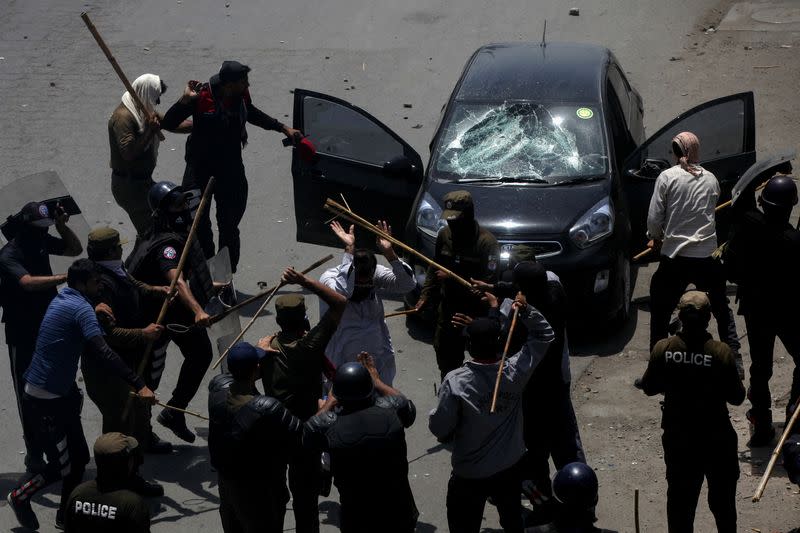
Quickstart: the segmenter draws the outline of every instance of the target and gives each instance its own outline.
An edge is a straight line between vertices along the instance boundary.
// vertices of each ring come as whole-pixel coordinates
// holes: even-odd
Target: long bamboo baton
[[[271,293],[274,289],[274,287],[265,290],[244,300],[217,314],[212,316],[209,320],[209,325],[213,325],[222,320],[231,314],[248,305],[263,298]],[[187,326],[180,324],[174,323],[172,324],[167,324],[166,328],[176,333],[187,333],[195,326]]]
[[[181,254],[177,268],[177,274],[170,283],[168,294],[161,307],[156,323],[157,325],[161,325],[164,320],[169,306],[177,290],[177,282],[182,273],[189,255],[189,251],[194,240],[200,220],[208,204],[216,177],[211,176],[206,186],[200,203],[197,209],[188,235]],[[151,340],[146,345],[143,357],[137,370],[137,375],[142,377],[149,361],[155,341]],[[121,418],[125,420],[129,412],[131,403],[129,399]]]
[[[653,252],[654,248],[648,248],[635,255],[632,259],[632,261],[637,261]],[[715,207],[715,213],[719,211],[732,205],[733,201],[732,199],[722,203]],[[766,180],[753,191],[757,192],[765,188],[765,187],[770,180]]]
[[[284,282],[280,282],[277,286],[272,289],[268,296],[251,319],[237,336],[230,344],[227,348],[219,357],[212,367],[212,369],[216,369],[228,354],[232,347],[240,340],[259,317],[279,289],[286,285]],[[302,274],[307,274],[333,258],[333,254],[330,254],[317,261],[303,271]]]
[[[153,117],[154,113],[147,110],[125,74],[122,70],[116,59],[113,55],[86,12],[82,12],[80,16],[84,22],[100,48],[108,60],[128,92],[131,96],[135,104],[143,114],[149,118]],[[156,134],[161,141],[166,140],[163,134],[160,130],[156,130]]]
[[[795,404],[795,405],[793,414],[785,428],[772,454],[766,470],[762,477],[758,486],[752,498],[752,502],[756,502],[760,501],[775,465],[778,457],[782,450],[783,445],[785,441],[791,433],[791,431],[800,415],[800,399]]]
[[[385,314],[384,318],[389,318],[399,316],[404,316],[413,314],[419,311],[418,309],[414,308],[410,309],[400,311],[392,312]]]
[[[165,404],[157,400],[156,399],[155,404],[165,408],[180,412],[186,414],[208,421],[209,418],[194,412],[166,404]],[[130,390],[129,394],[131,398],[141,398],[138,394]]]
[[[640,533],[640,529],[639,506],[639,490],[637,487],[634,494],[634,511],[635,529],[635,533]]]
[[[452,271],[430,259],[421,253],[380,229],[380,228],[333,200],[327,198],[324,208],[329,211],[373,233],[379,237],[385,239],[414,256],[425,263],[445,272],[449,276],[462,285],[471,290],[473,288],[472,284]]]
[[[500,361],[497,375],[491,404],[490,413],[494,413],[495,411],[497,398],[499,391],[503,368],[504,363],[507,356],[511,341],[517,322],[519,308],[518,307],[514,309],[514,311],[511,324],[509,330],[503,353]]]

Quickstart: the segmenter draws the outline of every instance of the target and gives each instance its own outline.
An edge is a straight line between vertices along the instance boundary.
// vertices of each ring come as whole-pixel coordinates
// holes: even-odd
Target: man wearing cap
[[[67,275],[67,287],[60,292],[49,306],[39,332],[33,358],[25,374],[23,408],[35,431],[33,438],[47,456],[47,465],[42,473],[27,476],[22,483],[8,494],[7,500],[21,525],[30,529],[38,529],[38,521],[29,503],[34,495],[50,484],[62,480],[61,500],[56,517],[57,524],[63,523],[65,507],[71,492],[81,481],[89,455],[80,417],[83,401],[82,394],[75,381],[80,357],[91,357],[101,363],[109,374],[122,378],[144,401],[155,402],[155,395],[106,343],[90,301],[97,297],[100,286],[100,278],[95,264],[87,259],[79,259],[70,266]]]
[[[491,283],[495,282],[499,247],[496,238],[476,222],[472,195],[467,191],[452,191],[444,196],[444,209],[442,217],[448,224],[437,235],[434,257],[435,261],[466,280],[473,279]],[[477,296],[458,282],[450,278],[446,273],[431,266],[427,271],[425,283],[416,307],[420,310],[430,303],[438,306],[434,348],[442,379],[448,372],[461,366],[464,360],[465,340],[460,331],[451,324],[452,316],[458,312],[474,317],[485,314],[485,307]]]
[[[711,314],[711,305],[705,293],[690,290],[681,297],[678,306],[682,329],[675,335],[658,341],[652,351],[647,370],[635,384],[649,396],[664,394],[662,413],[663,444],[667,484],[667,518],[669,532],[692,531],[696,508],[704,477],[708,484],[708,503],[720,533],[736,533],[736,488],[739,472],[736,433],[730,421],[726,404],[739,405],[744,401],[745,391],[730,347],[725,343],[713,340],[707,329]]]
[[[100,273],[101,285],[99,295],[94,304],[104,304],[99,308],[98,319],[104,329],[106,341],[123,359],[130,368],[138,369],[148,342],[158,341],[164,330],[163,326],[152,323],[144,316],[143,309],[148,299],[159,306],[168,294],[168,287],[155,287],[142,283],[129,275],[122,261],[122,247],[127,241],[121,240],[118,231],[107,227],[95,228],[89,235],[87,249],[88,257],[97,264]],[[150,419],[151,406],[142,402],[133,402],[127,417],[123,417],[129,398],[130,389],[124,381],[107,375],[101,367],[89,359],[82,359],[82,371],[88,395],[98,407],[103,417],[103,433],[109,433],[118,431],[135,437],[145,452],[156,453],[171,453],[172,445],[160,439],[152,430]]]
[[[160,123],[160,115],[155,112],[155,106],[160,104],[160,98],[166,90],[166,85],[159,76],[152,74],[143,74],[133,81],[132,86],[142,104],[151,115],[147,115],[140,110],[129,92],[124,93],[119,104],[112,114],[108,122],[109,143],[110,147],[111,189],[114,198],[118,205],[126,211],[139,235],[143,235],[152,224],[151,212],[148,208],[146,197],[149,189],[153,184],[152,175],[156,165],[159,145],[158,132],[162,130]],[[177,133],[189,133],[192,125],[190,121],[185,121],[172,130]]]
[[[248,75],[250,68],[236,61],[224,61],[218,74],[213,76],[208,83],[190,82],[180,100],[168,110],[162,122],[162,127],[168,129],[175,128],[189,116],[193,116],[193,130],[187,141],[185,159],[187,164],[183,182],[186,187],[204,189],[211,175],[216,178],[213,194],[216,202],[216,214],[219,237],[219,249],[229,247],[232,271],[236,272],[240,254],[239,225],[246,208],[248,188],[242,157],[242,149],[247,143],[248,137],[246,127],[247,122],[264,129],[282,132],[288,139],[294,139],[299,132],[267,115],[253,105],[250,97]],[[198,229],[198,237],[207,259],[215,254],[209,211],[205,210]]]
[[[439,441],[452,443],[452,470],[447,492],[447,518],[450,531],[477,533],[480,529],[486,500],[491,497],[500,514],[500,524],[504,531],[518,533],[523,531],[520,486],[522,480],[519,464],[525,452],[522,405],[523,392],[535,368],[541,361],[554,337],[553,330],[539,311],[529,304],[521,293],[517,294],[513,307],[518,310],[518,319],[527,330],[526,343],[519,352],[506,359],[501,375],[495,412],[491,412],[495,382],[498,373],[501,321],[497,299],[488,291],[484,296],[490,307],[488,317],[474,318],[457,314],[453,322],[457,327],[466,326],[471,360],[446,375],[439,390],[438,405],[429,413],[429,429]]]
[[[0,304],[3,308],[3,319],[10,362],[12,382],[23,431],[26,452],[25,465],[29,471],[43,467],[42,450],[32,445],[32,431],[23,414],[22,401],[24,382],[22,376],[31,362],[39,329],[49,304],[57,294],[56,287],[67,280],[65,274],[53,275],[49,255],[76,256],[82,252],[83,248],[78,238],[67,225],[68,217],[64,212],[51,213],[46,204],[31,201],[24,206],[18,216],[20,220],[18,232],[0,251]],[[54,224],[60,238],[49,234],[47,228]]]
[[[734,317],[728,305],[725,276],[721,263],[712,256],[717,247],[715,211],[720,192],[719,182],[713,174],[699,165],[699,140],[692,132],[682,132],[673,138],[671,147],[677,163],[660,174],[656,180],[647,218],[648,247],[661,254],[658,267],[651,279],[650,287],[651,305],[650,334],[650,349],[668,333],[671,314],[689,283],[708,293],[721,341],[727,343],[733,351],[741,376],[744,380],[744,371]]]
[[[340,528],[343,533],[364,533],[376,531],[387,533],[411,533],[415,531],[418,513],[408,479],[408,466],[405,430],[414,423],[416,416],[415,405],[395,389],[382,382],[372,357],[363,351],[356,362],[349,362],[337,368],[333,383],[333,390],[318,414],[307,421],[303,429],[303,446],[312,450],[323,450],[330,453],[333,478],[339,492],[341,509]]]
[[[150,533],[150,508],[142,497],[129,488],[141,459],[139,444],[135,438],[116,432],[102,434],[94,443],[94,456],[97,469],[96,479],[77,486],[72,492],[67,505],[64,528],[67,533],[106,533],[110,531],[125,533]]]
[[[245,342],[239,342],[232,347],[227,356],[228,373],[215,376],[209,384],[208,406],[210,419],[208,443],[211,463],[218,474],[220,505],[219,509],[223,530],[227,533],[282,533],[285,511],[290,497],[284,481],[285,466],[290,452],[300,444],[301,421],[295,417],[275,398],[259,394],[254,383],[259,377],[259,366],[265,355],[265,351]]]
[[[367,351],[374,359],[382,381],[391,386],[396,373],[395,357],[390,334],[384,316],[383,295],[403,295],[414,289],[416,284],[411,267],[398,258],[390,241],[379,237],[376,242],[378,248],[389,263],[390,268],[378,264],[374,252],[363,248],[355,249],[355,232],[352,224],[347,232],[337,220],[330,226],[345,246],[341,264],[325,271],[319,279],[323,284],[349,299],[339,327],[326,348],[326,354],[336,366],[349,362],[353,362],[362,351]],[[391,228],[385,221],[378,221],[378,227],[391,236]],[[326,307],[323,301],[321,305],[321,313]]]
[[[275,306],[277,323],[281,329],[277,335],[261,339],[257,345],[270,355],[262,361],[260,368],[263,387],[266,395],[276,398],[299,420],[305,421],[317,412],[322,389],[321,377],[329,364],[325,355],[325,349],[339,324],[347,302],[346,297],[289,267],[284,272],[281,281],[285,284],[295,284],[317,295],[327,305],[327,311],[321,316],[319,324],[311,328],[306,312],[305,300],[302,294],[285,294],[277,298]],[[296,531],[300,533],[319,532],[318,499],[320,488],[320,454],[296,448],[288,459],[288,480],[292,496]]]

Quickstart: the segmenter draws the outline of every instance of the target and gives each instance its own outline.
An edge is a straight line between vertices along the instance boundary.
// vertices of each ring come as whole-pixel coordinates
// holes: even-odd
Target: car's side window
[[[387,131],[357,111],[353,109],[335,102],[309,96],[303,100],[303,130],[315,145],[318,154],[339,157],[380,166],[396,157],[404,155],[404,146]]]
[[[629,87],[618,68],[614,65],[610,65],[608,72],[608,79],[617,97],[624,116],[627,127],[630,129],[630,120],[631,104],[629,94],[630,92]]]
[[[615,157],[619,166],[635,148],[635,144],[629,131],[622,108],[621,103],[613,84],[609,81],[606,90],[606,97],[609,110],[609,118],[614,146]]]

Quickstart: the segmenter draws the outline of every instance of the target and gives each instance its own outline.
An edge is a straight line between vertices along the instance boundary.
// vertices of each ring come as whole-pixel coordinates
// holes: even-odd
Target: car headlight
[[[438,234],[439,230],[444,227],[447,223],[441,218],[443,210],[429,193],[425,193],[422,198],[417,211],[416,225],[419,230],[428,235],[435,238]]]
[[[610,198],[605,198],[596,204],[583,215],[569,231],[569,235],[574,244],[580,248],[584,249],[602,240],[607,237],[613,232],[614,220],[614,213]]]

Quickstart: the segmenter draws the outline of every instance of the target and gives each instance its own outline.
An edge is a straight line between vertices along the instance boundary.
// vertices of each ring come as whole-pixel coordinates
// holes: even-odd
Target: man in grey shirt
[[[477,533],[480,529],[486,499],[491,497],[499,512],[501,525],[506,532],[523,532],[520,493],[521,479],[517,465],[525,453],[523,434],[522,396],[524,389],[535,367],[542,359],[554,337],[554,331],[539,311],[529,305],[522,294],[518,294],[513,307],[519,309],[518,321],[527,328],[528,338],[520,352],[506,360],[503,370],[495,413],[489,413],[499,362],[498,352],[501,323],[497,299],[488,292],[485,297],[491,308],[487,317],[475,319],[457,314],[453,320],[454,325],[465,325],[468,338],[468,349],[472,359],[446,375],[439,393],[439,404],[429,414],[429,429],[441,442],[452,442],[452,474],[448,485],[447,510],[449,530],[461,533]]]
[[[739,342],[733,315],[728,305],[725,276],[720,262],[712,257],[717,245],[715,210],[720,192],[718,180],[713,174],[699,165],[699,140],[692,132],[681,132],[672,141],[672,150],[678,164],[660,173],[656,181],[647,219],[649,246],[661,254],[658,269],[651,278],[650,291],[651,300],[650,349],[660,340],[667,337],[671,313],[689,284],[694,284],[697,289],[708,294],[718,326],[720,340],[728,344],[734,353],[740,377],[744,377]]]

